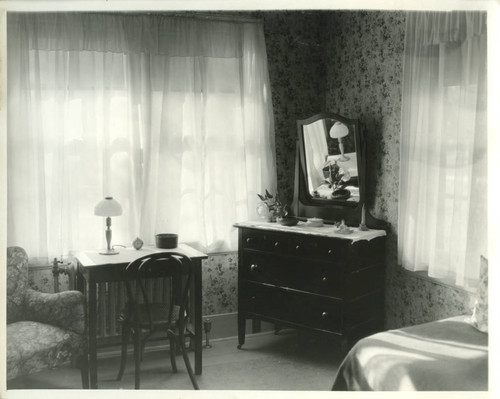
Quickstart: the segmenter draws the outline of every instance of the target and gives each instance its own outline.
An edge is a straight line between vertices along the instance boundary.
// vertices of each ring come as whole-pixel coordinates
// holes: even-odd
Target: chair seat
[[[28,321],[20,321],[7,325],[7,379],[9,380],[19,375],[27,374],[37,372],[47,367],[52,368],[57,367],[71,359],[71,354],[79,351],[81,343],[81,336],[76,333],[54,326],[38,322]]]

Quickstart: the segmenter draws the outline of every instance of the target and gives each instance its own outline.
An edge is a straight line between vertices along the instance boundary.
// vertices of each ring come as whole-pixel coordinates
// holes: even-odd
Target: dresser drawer
[[[384,299],[383,291],[379,291],[351,301],[344,303],[344,317],[345,329],[350,330],[363,325],[371,320],[376,319],[383,327]]]
[[[379,291],[383,289],[384,283],[384,277],[383,268],[381,264],[355,270],[348,275],[345,280],[346,293],[347,299],[353,299],[370,294],[375,291]]]
[[[342,301],[338,299],[314,295],[247,282],[242,284],[239,299],[239,310],[299,326],[339,333],[342,325],[341,320],[342,315],[341,308]]]
[[[381,235],[370,240],[358,239],[359,235],[341,236],[335,233],[326,225],[321,234],[310,234],[308,228],[286,228],[270,223],[268,228],[259,224],[239,225],[238,278],[238,348],[245,343],[245,322],[249,319],[270,321],[285,326],[353,338],[358,338],[382,329],[384,324],[384,287],[385,237]]]
[[[250,229],[242,229],[241,238],[240,249],[252,249],[272,253],[294,256],[301,258],[312,259],[335,262],[345,260],[349,255],[349,241],[338,238],[323,237],[303,234],[295,234],[256,230]]]
[[[334,264],[320,261],[310,260],[306,262],[295,257],[291,257],[282,255],[251,250],[242,250],[241,264],[239,268],[240,277],[244,280],[268,284],[278,287],[288,288],[334,297],[340,297],[342,292],[342,268]]]
[[[363,240],[352,243],[349,247],[349,270],[355,270],[360,268],[364,268],[379,264],[384,265],[385,255],[384,247],[385,243],[385,237],[378,237],[369,241]]]

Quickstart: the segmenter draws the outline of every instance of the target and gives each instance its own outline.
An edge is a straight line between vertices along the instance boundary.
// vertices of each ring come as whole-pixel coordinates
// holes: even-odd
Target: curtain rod
[[[37,13],[88,13],[97,14],[130,15],[140,15],[163,16],[185,18],[194,18],[208,20],[216,20],[232,22],[261,23],[264,21],[260,18],[254,17],[248,17],[236,14],[227,13],[224,11],[202,12],[187,10],[182,12],[176,11],[139,11],[141,10],[133,11],[107,11],[103,10],[83,11],[62,11],[50,11],[34,12]]]
[[[262,23],[262,18],[248,17],[236,14],[232,14],[222,11],[204,12],[200,12],[188,10],[182,12],[176,11],[165,11],[114,11],[110,12],[104,11],[92,11],[92,13],[103,14],[128,15],[142,15],[161,16],[185,18],[194,18],[208,20],[216,20],[232,22]]]
[[[193,17],[203,19],[207,19],[229,21],[242,22],[257,23],[262,22],[262,19],[253,17],[247,17],[235,14],[226,13],[222,11],[206,12],[186,11],[186,13],[179,13],[177,12],[172,14],[173,16],[180,17]]]

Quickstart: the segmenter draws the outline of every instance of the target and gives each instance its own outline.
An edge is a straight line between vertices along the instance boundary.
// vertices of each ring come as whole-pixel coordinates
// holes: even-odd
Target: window
[[[399,261],[407,270],[426,271],[430,277],[439,278],[467,288],[473,288],[478,280],[480,254],[487,255],[487,162],[486,87],[486,14],[481,12],[452,12],[446,13],[421,12],[408,14],[404,66],[402,112],[400,187],[400,208],[398,226],[398,247]]]
[[[269,82],[263,32],[260,22],[235,22],[162,16],[63,13],[45,14],[8,14],[8,51],[9,89],[8,139],[9,155],[8,174],[8,245],[23,246],[31,257],[53,257],[84,249],[104,247],[104,221],[93,215],[93,207],[105,196],[112,196],[123,206],[123,216],[113,218],[113,244],[129,245],[137,236],[152,244],[156,233],[177,232],[180,241],[188,242],[205,251],[229,250],[237,247],[232,223],[253,217],[257,201],[255,193],[276,186],[272,107],[267,94]]]

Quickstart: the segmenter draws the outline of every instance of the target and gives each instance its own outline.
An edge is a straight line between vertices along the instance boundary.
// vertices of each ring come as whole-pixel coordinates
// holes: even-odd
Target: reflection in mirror
[[[311,218],[320,218],[327,224],[339,223],[343,220],[347,226],[359,226],[364,223],[368,228],[375,228],[387,229],[387,223],[373,217],[365,208],[366,204],[365,177],[365,145],[359,121],[329,112],[314,115],[306,119],[297,120],[297,130],[298,136],[295,175],[294,200],[290,209],[292,216],[304,220]]]
[[[332,118],[322,118],[308,124],[304,124],[302,129],[304,148],[304,152],[307,180],[307,189],[310,196],[315,199],[322,200],[335,200],[359,203],[358,163],[354,133],[354,125],[347,125]]]

